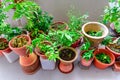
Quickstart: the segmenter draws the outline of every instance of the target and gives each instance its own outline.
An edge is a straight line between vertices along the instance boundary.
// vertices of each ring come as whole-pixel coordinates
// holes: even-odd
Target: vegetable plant
[[[104,9],[103,22],[106,24],[109,22],[114,24],[114,27],[117,33],[120,33],[120,27],[119,29],[120,25],[120,0],[109,0],[109,6],[106,6],[105,11]]]
[[[96,58],[100,61],[107,64],[111,63],[111,59],[110,58],[107,54],[103,53],[98,53],[100,54],[96,54]]]

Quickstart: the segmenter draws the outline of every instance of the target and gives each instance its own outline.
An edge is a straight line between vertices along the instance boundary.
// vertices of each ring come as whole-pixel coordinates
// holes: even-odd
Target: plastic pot
[[[97,68],[101,69],[105,69],[110,66],[114,64],[115,60],[115,57],[112,53],[105,49],[98,49],[94,51],[95,58],[94,59],[94,64]],[[103,53],[107,54],[110,58],[111,59],[111,63],[107,64],[103,63],[96,58],[96,54],[100,54],[98,53]]]

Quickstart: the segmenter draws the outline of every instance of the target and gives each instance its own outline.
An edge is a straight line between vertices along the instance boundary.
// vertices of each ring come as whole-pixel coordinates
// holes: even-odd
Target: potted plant
[[[32,41],[32,45],[30,45],[35,48],[35,52],[39,57],[40,55],[40,59],[41,65],[43,70],[54,70],[56,65],[56,60],[58,57],[58,53],[56,49],[57,49],[55,45],[53,44],[55,43],[51,43],[51,42],[48,38],[47,39],[48,35],[42,34],[40,34],[38,38],[37,38]],[[32,53],[33,49],[32,47],[32,49],[28,48],[31,50]]]
[[[73,62],[77,59],[78,55],[75,49],[71,47],[63,47],[59,49],[59,56],[60,62],[58,67],[59,69],[62,73],[70,73],[74,68]]]
[[[105,49],[97,49],[96,51],[95,49],[94,56],[95,54],[94,64],[97,68],[101,69],[105,69],[110,66],[114,64],[115,60],[115,59],[114,55],[107,50]]]
[[[81,32],[81,28],[83,24],[87,22],[88,15],[86,14],[82,15],[81,16],[79,12],[77,13],[73,13],[75,12],[74,9],[72,9],[68,11],[68,16],[69,22],[68,20],[69,31],[76,32],[78,33],[76,34],[83,34]],[[79,35],[79,37],[76,36],[75,39],[73,36],[74,41],[75,40],[71,46],[71,47],[75,48],[79,46],[83,43],[83,37]]]
[[[94,58],[94,54],[93,53],[94,49],[90,49],[90,43],[86,38],[87,41],[85,43],[84,42],[80,48],[81,52],[80,57],[80,61],[82,65],[87,67],[90,66]]]
[[[108,32],[108,28],[104,25],[98,22],[89,22],[85,24],[82,26],[82,32],[85,37],[89,39],[92,44],[93,47],[98,47],[99,43],[101,43],[103,39],[107,36],[109,31]]]
[[[105,11],[104,9],[103,21],[105,24],[110,23],[112,24],[110,24],[110,28],[111,28],[113,33],[115,34],[111,36],[115,36],[118,37],[120,34],[119,35],[120,31],[120,27],[119,29],[120,23],[119,24],[120,20],[120,16],[119,18],[120,14],[119,15],[120,11],[120,1],[118,0],[109,0],[109,6],[106,6]]]
[[[120,41],[120,40],[119,36],[118,38],[110,36],[108,36],[105,38],[104,39],[102,43],[104,46],[105,44],[105,47],[109,52],[114,54],[116,59],[118,59],[116,58],[120,56],[120,52],[119,48],[120,44],[119,45]]]
[[[9,45],[10,49],[14,51],[14,52],[20,56],[26,56],[28,52],[27,51],[27,45],[30,45],[31,44],[31,40],[29,36],[27,35],[19,35],[10,40]]]

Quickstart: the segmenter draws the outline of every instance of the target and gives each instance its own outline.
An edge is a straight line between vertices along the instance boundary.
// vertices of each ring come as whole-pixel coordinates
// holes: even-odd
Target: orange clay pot
[[[78,55],[75,49],[71,47],[63,47],[58,50],[60,51],[64,49],[69,49],[73,51],[75,55],[75,56],[72,60],[68,61],[64,60],[61,58],[60,57],[60,62],[58,66],[58,69],[63,73],[69,73],[73,71],[74,67],[74,66],[73,62],[77,59]]]
[[[120,72],[120,61],[116,61],[114,64],[113,69],[114,71],[119,72]]]
[[[19,62],[21,66],[23,71],[28,74],[32,74],[36,72],[40,67],[40,63],[38,58],[37,55],[36,56],[33,52],[32,54],[30,54],[27,56],[20,56]]]
[[[20,36],[15,36],[18,38],[22,36],[24,36],[27,40],[28,41],[27,44],[19,48],[14,48],[12,45],[13,40],[14,42],[14,37],[11,41],[10,39],[9,45],[10,49],[14,51],[14,52],[20,56],[26,56],[27,55],[26,51],[27,53],[27,49],[26,46],[31,44],[31,40],[29,36],[27,35],[18,35]]]
[[[94,58],[94,55],[93,58],[91,58],[91,59],[87,61],[86,59],[82,58],[82,54],[84,54],[85,51],[84,51],[82,52],[81,51],[80,57],[80,61],[82,65],[87,67],[90,66]]]
[[[111,61],[111,62],[112,63],[108,64],[103,63],[96,58],[96,57],[95,55],[94,64],[95,66],[100,69],[105,69],[110,66],[114,64],[115,60],[115,57],[112,53],[105,49],[97,49],[96,51],[95,49],[94,55],[101,53],[105,53],[106,54],[110,57]]]
[[[8,46],[6,49],[2,50],[0,50],[0,56],[3,56],[3,53],[1,52],[6,52],[7,53],[11,52],[11,50]],[[4,38],[0,38],[0,40],[4,41],[4,42],[8,43],[8,41]]]

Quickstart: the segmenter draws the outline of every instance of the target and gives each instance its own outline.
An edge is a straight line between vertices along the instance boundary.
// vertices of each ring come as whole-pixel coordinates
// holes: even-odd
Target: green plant
[[[21,36],[22,37],[15,37],[12,43],[12,45],[15,49],[16,48],[22,47],[27,44],[27,41],[25,37]]]
[[[95,31],[88,31],[87,34],[91,36],[96,36],[97,37],[102,36],[103,31],[102,30],[98,31],[97,32]]]
[[[100,61],[104,63],[109,64],[111,61],[110,57],[106,54],[104,53],[100,53],[96,55],[96,58]]]
[[[53,43],[51,42],[49,36],[48,36],[44,34],[40,34],[39,37],[32,40],[32,44],[31,45],[27,47],[31,54],[33,52],[33,48],[37,48],[35,47],[39,48],[40,52],[44,53],[48,58],[50,60],[54,60],[55,62],[58,57],[59,59],[57,46],[55,42]],[[51,43],[52,43],[52,44],[51,45]]]
[[[95,50],[91,49],[93,50],[89,50],[91,46],[91,45],[88,39],[86,38],[85,37],[86,41],[86,42],[82,44],[82,47],[81,45],[80,50],[86,51],[82,54],[82,58],[86,59],[87,61],[91,59],[93,56],[93,51]]]
[[[103,45],[107,45],[112,43],[113,40],[111,39],[114,37],[110,36],[107,36],[107,38],[106,36],[102,42]]]
[[[105,11],[104,9],[103,22],[106,24],[109,22],[114,24],[115,30],[118,32],[116,33],[120,33],[120,27],[119,29],[120,25],[120,22],[119,24],[120,20],[120,0],[109,0],[109,6],[106,6]]]
[[[76,14],[74,8],[72,8],[72,9],[68,11],[68,18],[69,22],[68,20],[68,25],[71,31],[72,30],[76,30],[74,31],[78,30],[76,31],[81,31],[81,28],[83,24],[87,22],[88,15],[87,14],[81,15],[78,11]]]
[[[7,48],[8,47],[8,43],[4,42],[0,42],[0,50],[3,50]]]

